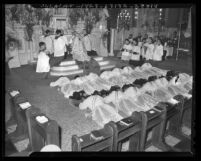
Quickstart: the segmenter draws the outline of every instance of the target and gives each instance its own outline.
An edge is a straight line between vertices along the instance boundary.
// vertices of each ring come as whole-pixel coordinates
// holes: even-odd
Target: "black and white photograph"
[[[193,152],[193,126],[195,109],[194,104],[194,69],[193,61],[195,53],[194,37],[195,13],[195,4],[178,5],[170,4],[166,6],[157,4],[107,4],[103,5],[89,4],[67,4],[63,5],[41,4],[4,4],[5,14],[5,108],[4,128],[2,132],[5,136],[5,157],[29,157],[34,154],[39,156],[43,154],[51,153],[64,154],[58,152],[118,152],[124,155],[128,152],[142,152],[146,154],[156,152],[160,154],[166,152],[176,153]]]

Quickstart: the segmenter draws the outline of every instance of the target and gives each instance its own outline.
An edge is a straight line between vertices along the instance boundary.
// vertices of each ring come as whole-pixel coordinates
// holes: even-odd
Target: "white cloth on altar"
[[[146,60],[149,60],[153,58],[154,50],[154,44],[149,44],[145,43],[144,46],[148,47],[147,48],[145,56]]]
[[[60,38],[54,39],[54,57],[57,57],[64,56],[65,51],[66,49],[66,45],[65,47],[66,43],[62,37],[58,37]]]
[[[163,52],[163,46],[161,45],[156,45],[155,50],[153,56],[153,60],[157,61],[161,61],[162,60]]]
[[[38,59],[36,68],[36,72],[38,73],[49,72],[50,68],[49,62],[49,58],[46,54],[45,52],[40,52],[38,56]]]

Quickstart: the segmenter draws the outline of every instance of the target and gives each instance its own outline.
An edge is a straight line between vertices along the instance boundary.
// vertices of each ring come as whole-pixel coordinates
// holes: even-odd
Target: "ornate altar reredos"
[[[21,64],[27,64],[34,61],[39,49],[38,45],[41,37],[45,29],[50,29],[54,32],[58,29],[64,29],[64,34],[69,40],[72,36],[72,32],[75,31],[81,33],[86,27],[86,23],[85,19],[79,19],[73,27],[69,22],[70,19],[69,14],[69,10],[78,10],[77,8],[69,9],[68,8],[48,9],[45,8],[41,9],[30,7],[30,5],[16,5],[18,6],[11,5],[7,5],[6,19],[10,21],[14,28],[15,32],[16,32],[21,43],[21,47],[19,49],[19,58]],[[108,56],[107,47],[107,37],[105,33],[107,33],[107,22],[106,18],[109,16],[106,9],[97,9],[96,15],[99,14],[99,20],[92,27],[91,31],[90,38],[93,43],[93,47],[95,51],[97,51],[98,55],[103,56]],[[25,11],[30,16],[30,20],[26,18]],[[32,22],[34,26],[29,27]],[[14,7],[16,9],[11,9]],[[44,13],[46,17],[43,16]],[[51,35],[54,37],[54,34]],[[85,14],[88,16],[89,14]]]

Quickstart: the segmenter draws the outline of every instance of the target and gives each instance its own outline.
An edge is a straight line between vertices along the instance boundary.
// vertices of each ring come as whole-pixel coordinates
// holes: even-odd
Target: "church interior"
[[[194,12],[193,7],[189,6],[185,8],[144,7],[110,8],[58,8],[54,7],[44,8],[35,5],[21,4],[6,4],[5,9],[5,109],[5,156],[13,157],[18,156],[29,156],[37,152],[98,152],[102,151],[123,152],[192,152],[192,141],[191,137],[193,133],[192,123],[193,103],[193,67],[192,20]]]

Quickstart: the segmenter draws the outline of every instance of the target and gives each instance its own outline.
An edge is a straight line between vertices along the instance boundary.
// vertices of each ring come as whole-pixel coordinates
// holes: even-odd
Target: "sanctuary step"
[[[81,74],[83,73],[83,69],[80,69],[79,67],[74,60],[66,61],[66,60],[62,62],[61,62],[59,66],[55,66],[51,68],[51,70],[50,75],[53,76],[68,76],[77,74]],[[103,58],[104,57],[95,57],[94,59],[99,63],[101,71],[102,70],[111,70],[109,69],[115,68],[115,64],[111,61]]]

